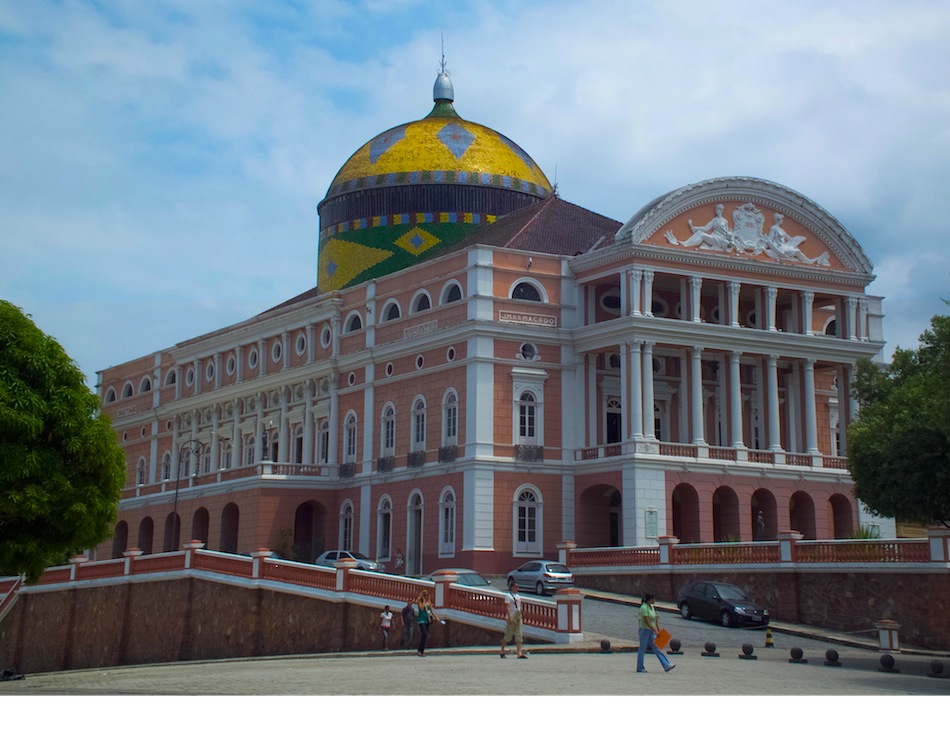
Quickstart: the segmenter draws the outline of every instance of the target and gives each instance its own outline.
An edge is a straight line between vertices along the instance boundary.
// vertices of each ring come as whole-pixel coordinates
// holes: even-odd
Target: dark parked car
[[[681,616],[686,619],[695,618],[719,621],[724,626],[750,625],[763,626],[769,624],[769,611],[751,598],[740,587],[728,583],[699,581],[691,584],[679,592],[677,603]]]
[[[519,588],[532,590],[539,595],[543,595],[548,592],[552,593],[559,589],[566,587],[574,587],[574,577],[570,570],[563,564],[553,561],[540,560],[528,562],[507,574],[507,583],[509,587],[517,581]]]

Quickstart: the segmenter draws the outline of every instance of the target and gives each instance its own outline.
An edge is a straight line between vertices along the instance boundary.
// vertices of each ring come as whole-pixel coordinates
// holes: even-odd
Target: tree
[[[0,574],[25,574],[28,581],[36,581],[47,566],[64,563],[66,559],[109,538],[116,516],[118,499],[125,476],[125,460],[108,419],[99,414],[99,399],[87,387],[81,370],[54,339],[42,333],[21,309],[0,299]]]
[[[937,315],[931,319],[931,328],[921,334],[917,350],[897,349],[889,367],[884,369],[865,359],[858,363],[854,388],[860,406],[859,417],[848,427],[848,465],[855,484],[855,493],[872,514],[895,518],[913,523],[950,525],[950,317]]]

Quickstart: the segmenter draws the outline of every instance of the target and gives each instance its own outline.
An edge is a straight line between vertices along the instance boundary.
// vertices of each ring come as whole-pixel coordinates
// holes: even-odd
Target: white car
[[[562,588],[574,586],[574,578],[569,568],[558,562],[547,560],[539,560],[528,562],[508,573],[507,582],[509,589],[513,583],[517,583],[519,588],[532,590],[539,595],[543,595],[549,592],[553,593]]]
[[[315,561],[315,565],[334,567],[338,561],[345,559],[350,559],[355,560],[359,569],[377,572],[385,572],[385,568],[379,561],[371,559],[359,552],[344,550],[329,550],[320,555]]]

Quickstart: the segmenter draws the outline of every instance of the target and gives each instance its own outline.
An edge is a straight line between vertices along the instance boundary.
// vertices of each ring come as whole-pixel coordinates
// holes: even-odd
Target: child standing
[[[383,639],[383,649],[388,651],[388,642],[389,632],[391,627],[393,614],[387,604],[380,616],[380,629]]]

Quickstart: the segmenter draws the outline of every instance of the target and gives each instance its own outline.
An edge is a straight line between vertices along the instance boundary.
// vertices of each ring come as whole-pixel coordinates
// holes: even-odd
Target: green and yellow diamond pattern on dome
[[[455,117],[438,116],[395,127],[379,135],[355,152],[338,172],[328,192],[328,196],[362,188],[392,184],[395,174],[408,174],[407,178],[399,178],[397,182],[433,182],[427,174],[434,173],[445,182],[460,182],[453,173],[469,173],[477,177],[460,181],[478,183],[487,175],[493,184],[543,195],[551,194],[551,184],[536,163],[514,142],[487,127]]]
[[[430,223],[383,226],[344,232],[345,238],[337,236],[329,237],[321,244],[318,262],[318,286],[322,292],[339,290],[360,282],[376,278],[418,265],[420,254],[437,254],[441,249],[457,243],[482,226],[479,222],[461,220],[452,222],[437,220]]]

